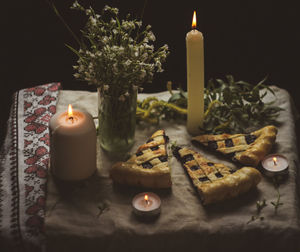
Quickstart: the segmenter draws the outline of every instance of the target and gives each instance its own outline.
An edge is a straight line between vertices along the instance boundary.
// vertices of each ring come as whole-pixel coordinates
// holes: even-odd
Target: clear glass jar
[[[112,157],[121,157],[131,148],[134,142],[136,119],[137,92],[133,91],[129,96],[123,96],[124,99],[120,99],[119,96],[115,96],[107,95],[102,93],[100,88],[98,88],[98,106],[99,134],[100,146]]]

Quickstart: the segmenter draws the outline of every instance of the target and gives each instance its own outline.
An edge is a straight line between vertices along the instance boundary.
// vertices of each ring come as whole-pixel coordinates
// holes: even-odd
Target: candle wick
[[[74,119],[72,115],[71,117],[70,115],[69,120],[71,120],[72,124],[74,121]]]
[[[274,159],[273,161],[275,166],[277,165],[277,163]]]

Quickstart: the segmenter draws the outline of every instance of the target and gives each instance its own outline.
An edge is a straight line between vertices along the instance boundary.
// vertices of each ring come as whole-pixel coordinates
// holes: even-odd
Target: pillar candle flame
[[[73,124],[73,111],[72,106],[70,103],[68,106],[68,119],[72,121]]]
[[[192,25],[192,29],[196,29],[197,24],[196,19],[196,12],[195,10],[193,14]]]

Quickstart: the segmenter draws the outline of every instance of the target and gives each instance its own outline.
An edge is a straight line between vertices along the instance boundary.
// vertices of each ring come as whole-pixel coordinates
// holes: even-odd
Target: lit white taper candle
[[[203,37],[202,33],[196,30],[196,12],[194,11],[192,26],[192,30],[186,34],[186,38],[187,58],[187,80],[188,102],[187,129],[190,134],[195,135],[200,133],[199,127],[203,127],[204,111],[204,48]]]

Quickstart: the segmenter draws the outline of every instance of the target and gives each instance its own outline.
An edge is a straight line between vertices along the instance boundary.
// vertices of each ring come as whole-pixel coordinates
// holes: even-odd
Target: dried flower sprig
[[[280,182],[280,178],[279,176],[275,176],[273,179],[273,184],[277,194],[276,201],[271,201],[271,203],[274,207],[274,211],[276,215],[277,214],[278,208],[284,204],[281,200],[281,195],[279,190]]]
[[[271,88],[264,84],[265,79],[260,82],[256,85],[252,85],[244,81],[234,81],[234,77],[228,74],[226,82],[218,78],[216,81],[210,80],[205,91],[205,108],[203,133],[245,133],[269,124],[277,124],[276,119],[282,109],[274,105],[274,101],[266,103],[263,100],[268,91],[275,96],[274,92]],[[137,119],[143,120],[154,123],[158,123],[160,118],[167,119],[185,119],[187,111],[187,93],[180,89],[179,92],[173,92],[171,83],[168,81],[167,88],[171,95],[169,102],[160,101],[154,97],[150,97],[138,103]]]
[[[220,133],[225,132],[231,133],[248,132],[269,124],[276,124],[276,119],[282,109],[274,105],[275,100],[266,104],[263,99],[267,94],[268,91],[275,96],[274,91],[268,86],[264,84],[266,78],[265,78],[257,84],[253,85],[244,81],[235,81],[232,75],[226,75],[227,82],[217,78],[216,81],[210,80],[205,91],[206,96],[205,101],[205,107],[207,108],[204,126],[205,124],[204,130],[208,132]]]
[[[79,51],[69,46],[68,46],[78,57],[77,65],[73,66],[77,73],[74,74],[75,78],[82,80],[101,88],[101,92],[105,94],[116,96],[122,101],[131,94],[138,89],[139,85],[151,82],[155,73],[163,71],[162,65],[169,53],[167,44],[155,50],[153,43],[156,39],[149,24],[143,29],[141,21],[134,19],[130,19],[130,14],[127,15],[126,19],[122,20],[118,17],[119,10],[106,5],[100,14],[97,14],[92,7],[86,9],[75,0],[71,8],[83,12],[88,18],[85,28],[82,31],[83,39]]]
[[[256,204],[256,214],[251,216],[250,220],[246,223],[249,224],[254,221],[259,219],[259,220],[263,221],[265,217],[261,216],[261,213],[262,209],[266,207],[267,205],[267,204],[265,199],[261,200],[263,201],[257,201]]]

